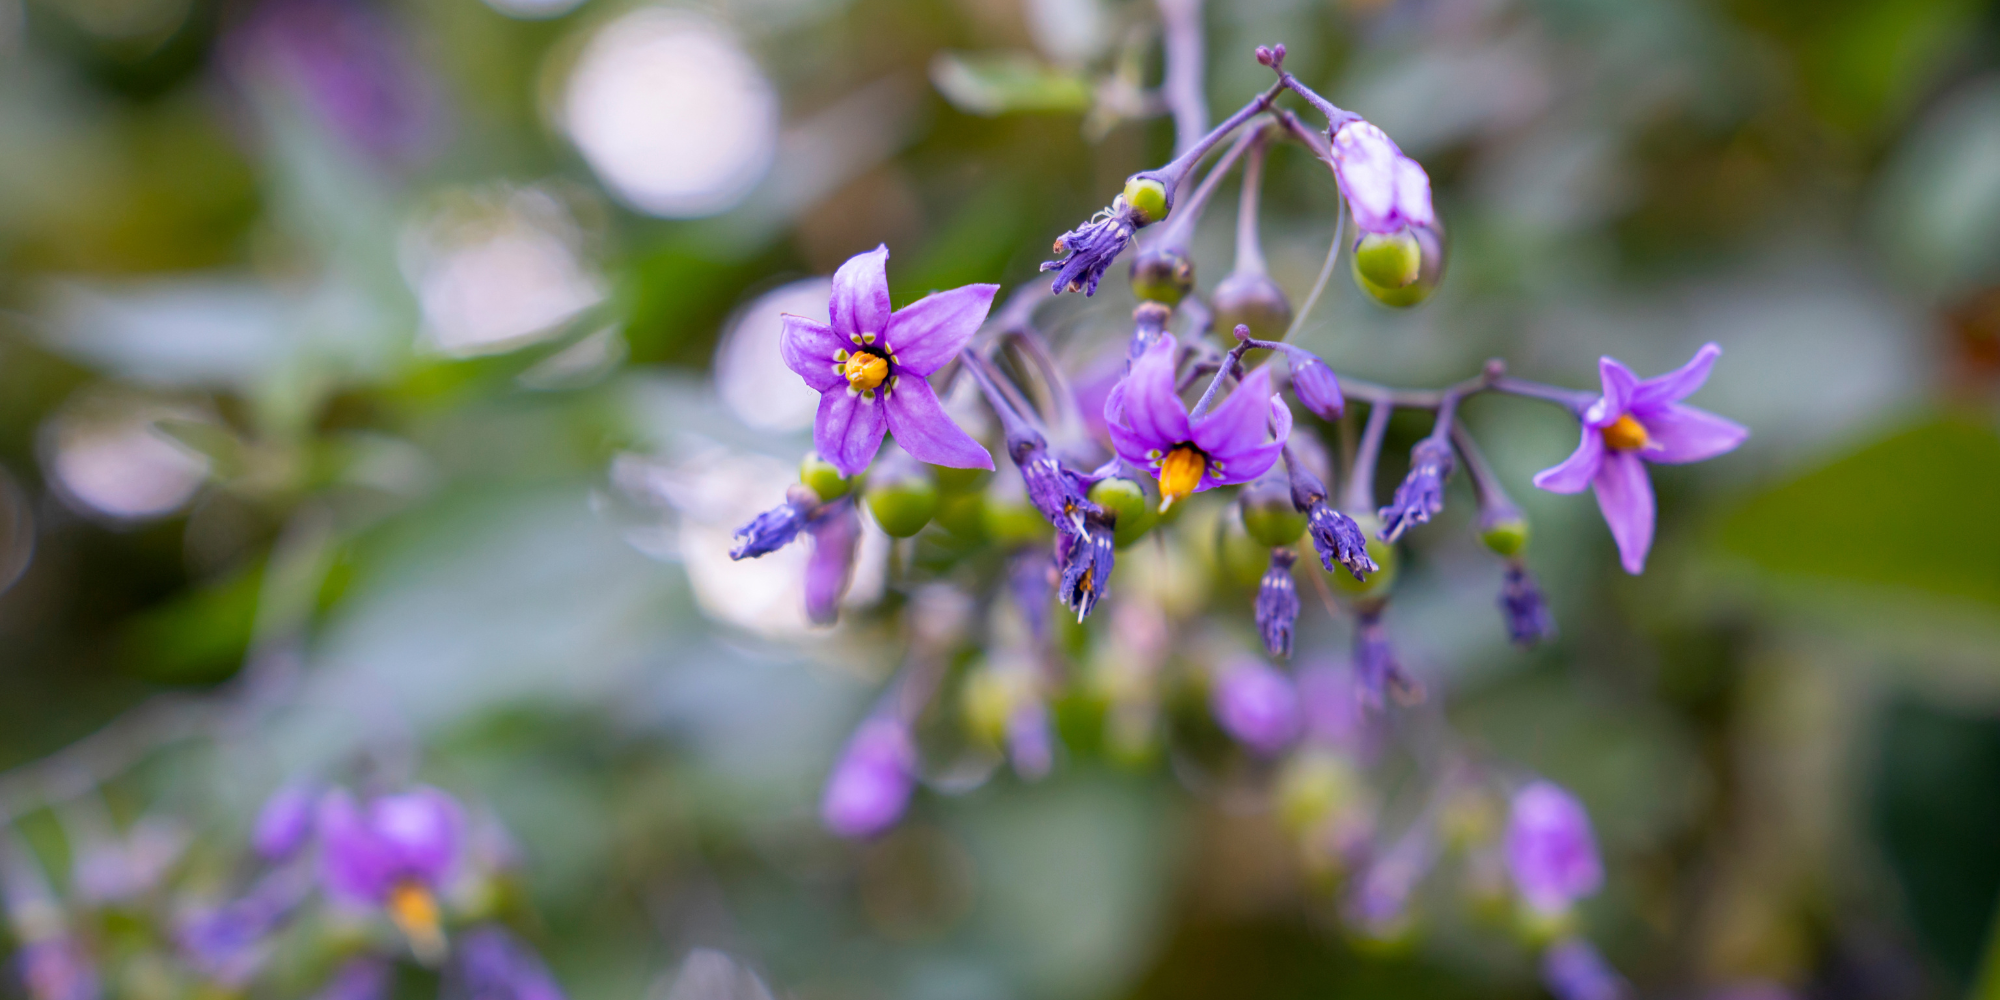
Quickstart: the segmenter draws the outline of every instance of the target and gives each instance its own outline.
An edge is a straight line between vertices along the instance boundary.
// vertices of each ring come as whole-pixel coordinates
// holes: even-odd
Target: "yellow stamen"
[[[1651,442],[1644,427],[1628,413],[1620,417],[1617,421],[1601,430],[1606,445],[1614,450],[1623,451],[1635,451],[1646,447]]]
[[[441,926],[439,907],[436,898],[419,883],[407,881],[394,886],[387,902],[387,910],[392,920],[407,938],[416,957],[425,964],[434,964],[444,956],[446,945]]]
[[[1192,446],[1180,446],[1168,453],[1159,463],[1158,482],[1163,499],[1159,509],[1163,514],[1176,501],[1191,494],[1199,484],[1207,466],[1206,456]]]
[[[865,352],[858,352],[845,362],[843,373],[851,388],[858,392],[863,392],[875,389],[883,383],[889,374],[889,363],[881,356]]]

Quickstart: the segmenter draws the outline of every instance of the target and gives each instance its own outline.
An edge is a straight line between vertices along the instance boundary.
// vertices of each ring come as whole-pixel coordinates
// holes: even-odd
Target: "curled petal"
[[[1698,349],[1693,358],[1679,369],[1639,382],[1633,393],[1631,403],[1633,409],[1644,410],[1676,402],[1691,395],[1705,384],[1715,362],[1722,352],[1720,346],[1710,341]]]
[[[817,452],[845,476],[854,476],[867,469],[878,451],[887,428],[884,409],[879,396],[865,397],[840,388],[822,394],[815,421],[814,438]]]
[[[990,454],[947,415],[929,384],[920,376],[907,374],[900,377],[894,389],[880,398],[889,429],[902,449],[921,461],[952,468],[993,469],[994,464]]]
[[[999,286],[991,284],[974,284],[932,294],[895,312],[890,318],[884,340],[896,358],[900,373],[928,376],[956,355],[974,335],[986,317]]]
[[[1532,481],[1536,487],[1556,493],[1569,494],[1581,492],[1588,487],[1597,475],[1605,457],[1606,450],[1601,433],[1596,429],[1587,425],[1582,428],[1579,446],[1564,462],[1538,473]]]
[[[1600,359],[1600,373],[1603,395],[1584,412],[1583,419],[1587,425],[1600,428],[1615,422],[1631,408],[1632,394],[1638,383],[1637,375],[1616,359],[1607,356]]]
[[[1134,446],[1143,445],[1134,454],[1121,453],[1121,457],[1143,466],[1147,460],[1144,453],[1149,450],[1165,451],[1192,439],[1187,413],[1175,389],[1175,362],[1178,344],[1172,336],[1162,336],[1134,365],[1127,379],[1114,389],[1106,404],[1105,415],[1107,423],[1125,432],[1125,440]],[[1121,436],[1114,432],[1114,443]]]
[[[846,349],[851,349],[852,345],[835,335],[831,327],[808,318],[785,313],[781,318],[780,351],[786,365],[814,389],[822,392],[846,386],[846,379],[837,369],[840,363],[834,360],[836,353]]]
[[[1606,454],[1593,484],[1600,508],[1618,546],[1624,568],[1635,575],[1643,571],[1655,526],[1655,498],[1644,464],[1634,452],[1611,452]]]
[[[1699,409],[1678,404],[1668,404],[1645,414],[1642,422],[1649,439],[1649,446],[1639,454],[1648,461],[1665,464],[1680,464],[1705,460],[1735,450],[1749,435],[1749,430],[1737,423]]]
[[[832,332],[843,340],[858,334],[883,334],[891,321],[891,306],[886,277],[886,261],[889,255],[885,245],[879,245],[876,249],[851,257],[833,275],[829,309]]]

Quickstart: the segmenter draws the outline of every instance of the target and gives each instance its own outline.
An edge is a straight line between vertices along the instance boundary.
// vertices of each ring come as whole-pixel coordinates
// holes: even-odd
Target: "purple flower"
[[[1024,780],[1035,781],[1045,777],[1052,768],[1054,749],[1049,713],[1047,707],[1039,697],[1025,698],[1009,715],[1006,725],[1006,738],[1009,756],[1016,774]]]
[[[1019,470],[1031,504],[1063,534],[1070,536],[1083,534],[1080,511],[1093,507],[1081,491],[1076,476],[1052,454],[1041,435],[1030,430],[1010,437],[1008,443],[1009,454]]]
[[[1137,229],[1143,225],[1137,212],[1121,196],[1119,200],[1076,229],[1066,232],[1055,241],[1054,250],[1062,259],[1041,263],[1040,271],[1058,271],[1052,286],[1055,293],[1082,291],[1088,296],[1093,295],[1103,274],[1127,245],[1131,243]]]
[[[1010,557],[1008,564],[1008,585],[1016,605],[1037,643],[1046,643],[1048,639],[1050,618],[1048,611],[1053,567],[1048,550],[1043,547],[1032,547],[1021,550]]]
[[[1434,437],[1426,437],[1413,448],[1410,470],[1393,495],[1391,504],[1380,509],[1379,516],[1384,523],[1379,535],[1384,541],[1394,542],[1410,527],[1427,522],[1442,510],[1444,483],[1454,469],[1454,452],[1449,441]]]
[[[1747,428],[1710,413],[1678,403],[1704,385],[1721,349],[1711,342],[1698,350],[1691,361],[1673,372],[1642,381],[1613,357],[1600,358],[1602,396],[1583,411],[1581,444],[1567,460],[1534,476],[1534,485],[1556,493],[1576,493],[1591,487],[1620,550],[1623,566],[1633,575],[1642,572],[1656,524],[1654,494],[1643,462],[1678,464],[1705,460],[1734,450],[1750,435]]]
[[[386,1000],[390,993],[393,969],[388,961],[376,956],[364,955],[350,959],[337,969],[333,976],[315,996],[313,1000]]]
[[[1292,652],[1294,623],[1300,611],[1300,604],[1291,570],[1297,556],[1289,549],[1273,549],[1271,563],[1261,581],[1255,607],[1255,618],[1267,652],[1275,658],[1289,658]]]
[[[802,484],[788,488],[786,502],[757,516],[733,533],[737,543],[730,554],[732,560],[761,557],[789,544],[807,524],[807,520],[818,503],[818,496]]]
[[[920,461],[947,467],[993,469],[991,455],[946,415],[926,378],[956,355],[983,323],[998,285],[976,284],[933,294],[892,313],[885,271],[886,245],[844,262],[833,277],[828,324],[786,313],[780,347],[787,365],[822,395],[815,422],[814,442],[818,453],[844,475],[853,476],[865,470],[878,451],[885,433],[893,433],[902,449]]]
[[[857,729],[830,776],[821,801],[821,818],[826,827],[838,836],[852,838],[872,837],[893,827],[906,809],[915,786],[916,751],[906,726],[892,717],[877,715],[865,721]]]
[[[1592,945],[1580,938],[1568,938],[1549,947],[1542,956],[1542,979],[1550,993],[1558,1000],[1620,1000],[1630,995],[1628,984],[1602,957]]]
[[[407,938],[418,957],[428,962],[442,957],[444,947],[437,896],[460,860],[463,822],[458,803],[436,788],[421,787],[406,793],[376,798],[363,809],[344,789],[330,792],[321,800],[318,817],[323,882],[330,894],[348,903],[383,907]]]
[[[1592,894],[1601,886],[1603,874],[1587,811],[1572,795],[1553,783],[1542,779],[1526,786],[1514,795],[1505,846],[1509,870],[1523,899],[1534,909],[1549,914],[1562,912],[1575,900]]]
[[[1419,822],[1402,835],[1394,845],[1371,862],[1361,880],[1350,905],[1360,924],[1373,933],[1380,935],[1391,935],[1400,930],[1406,919],[1409,900],[1417,885],[1430,870],[1438,852],[1428,824]]]
[[[100,995],[100,982],[89,956],[77,939],[65,933],[26,942],[16,954],[19,972],[32,1000],[96,1000]]]
[[[1300,461],[1294,459],[1286,461],[1293,508],[1308,515],[1308,531],[1325,570],[1331,572],[1336,562],[1345,566],[1357,581],[1380,568],[1368,555],[1366,538],[1353,518],[1327,504],[1327,491],[1321,480]]]
[[[804,589],[808,617],[814,624],[829,625],[837,621],[839,605],[851,582],[856,552],[861,534],[861,523],[851,498],[843,498],[810,522],[806,528],[814,541],[807,564]]]
[[[1323,360],[1310,352],[1287,344],[1281,346],[1287,360],[1292,388],[1299,400],[1309,411],[1325,420],[1338,420],[1344,411],[1344,399],[1336,374]]]
[[[1152,470],[1158,478],[1163,510],[1177,499],[1214,487],[1251,481],[1263,475],[1276,461],[1292,426],[1291,412],[1271,390],[1268,368],[1261,367],[1249,374],[1227,399],[1199,418],[1190,416],[1175,389],[1177,341],[1169,334],[1150,347],[1106,401],[1105,416],[1117,455],[1134,466]]]
[[[1298,737],[1302,723],[1298,697],[1290,679],[1279,670],[1255,661],[1243,660],[1226,667],[1217,679],[1212,693],[1211,706],[1216,720],[1230,736],[1260,755],[1273,756],[1281,752]]]
[[[370,156],[390,163],[416,161],[439,146],[446,115],[435,84],[405,45],[406,33],[370,5],[343,0],[269,0],[229,33],[222,45],[226,63],[246,91],[257,92],[273,80],[287,86],[330,131]]]
[[[1358,685],[1358,700],[1366,708],[1377,710],[1383,707],[1385,691],[1394,696],[1399,703],[1412,704],[1421,701],[1424,696],[1423,687],[1404,671],[1397,658],[1379,609],[1358,612],[1354,636],[1354,662]]]
[[[456,961],[447,979],[444,995],[459,1000],[563,1000],[564,995],[539,957],[523,942],[500,926],[487,925],[468,932],[461,940],[456,950]]]
[[[285,860],[302,848],[312,832],[314,807],[318,797],[318,790],[308,783],[293,783],[282,787],[267,799],[256,818],[251,835],[251,845],[258,855],[268,861],[275,862]]]
[[[1094,513],[1085,519],[1085,534],[1081,537],[1063,535],[1058,540],[1060,575],[1057,596],[1064,605],[1077,613],[1078,622],[1082,621],[1108,592],[1108,585],[1115,561],[1113,528]]]
[[[1430,226],[1435,220],[1428,176],[1420,165],[1405,155],[1380,128],[1364,120],[1354,119],[1332,133],[1329,153],[1341,192],[1348,203],[1357,228],[1365,233],[1395,233],[1409,226]]]
[[[1557,634],[1556,625],[1533,575],[1519,561],[1510,561],[1505,571],[1505,580],[1499,602],[1504,615],[1511,640],[1521,646],[1532,646]]]
[[[1302,709],[1305,733],[1313,742],[1328,746],[1351,748],[1358,743],[1363,721],[1352,677],[1348,672],[1329,663],[1321,662],[1301,667],[1296,673],[1296,685]]]

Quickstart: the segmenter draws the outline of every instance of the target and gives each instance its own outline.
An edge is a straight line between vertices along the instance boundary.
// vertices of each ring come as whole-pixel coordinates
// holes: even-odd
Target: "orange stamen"
[[[398,884],[392,889],[387,902],[387,910],[392,920],[407,938],[416,957],[427,964],[434,964],[444,956],[446,947],[437,900],[425,887],[413,881],[406,881]]]
[[[1601,430],[1605,444],[1613,450],[1624,451],[1633,451],[1645,448],[1651,442],[1644,427],[1628,413],[1620,417],[1617,421]]]
[[[881,356],[865,352],[860,352],[855,354],[845,362],[843,374],[853,389],[858,392],[870,391],[880,386],[889,374],[889,363]]]
[[[1163,499],[1159,510],[1164,513],[1176,501],[1191,494],[1199,484],[1207,466],[1207,459],[1200,451],[1190,446],[1181,446],[1168,453],[1160,462],[1158,476],[1159,488]]]

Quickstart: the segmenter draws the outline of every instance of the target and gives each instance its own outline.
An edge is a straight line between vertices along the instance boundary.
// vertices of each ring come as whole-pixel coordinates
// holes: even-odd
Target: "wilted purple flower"
[[[1443,487],[1455,467],[1454,452],[1449,441],[1435,437],[1426,437],[1413,448],[1410,471],[1394,493],[1391,505],[1381,508],[1378,515],[1384,523],[1379,535],[1385,541],[1395,541],[1410,527],[1427,522],[1441,510],[1444,502]]]
[[[442,956],[444,946],[437,897],[457,865],[462,848],[462,816],[457,802],[440,790],[423,786],[406,793],[376,798],[363,809],[345,790],[330,791],[320,802],[318,817],[323,882],[330,894],[351,904],[381,906],[404,933],[418,957],[431,962]]]
[[[1550,993],[1558,1000],[1620,1000],[1630,995],[1629,984],[1602,957],[1589,942],[1572,936],[1549,947],[1542,956],[1542,979]]]
[[[1035,781],[1047,775],[1053,766],[1054,740],[1048,708],[1039,697],[1028,697],[1010,713],[1006,723],[1006,738],[1009,756],[1016,774],[1024,780]]]
[[[833,275],[828,324],[786,313],[780,347],[787,365],[822,395],[815,422],[815,445],[819,454],[846,477],[864,472],[878,451],[885,433],[893,433],[901,449],[920,461],[947,467],[993,469],[991,456],[946,414],[926,378],[958,354],[984,321],[998,285],[976,284],[935,293],[892,313],[886,277],[886,245],[848,259]]]
[[[1423,697],[1423,687],[1405,672],[1399,662],[1379,610],[1362,611],[1357,616],[1354,638],[1354,659],[1359,701],[1366,708],[1378,710],[1383,707],[1385,690],[1402,703],[1420,702]]]
[[[437,88],[404,42],[408,36],[372,5],[344,0],[267,0],[225,37],[222,46],[226,61],[245,89],[254,92],[275,80],[287,86],[330,131],[368,155],[391,163],[415,160],[437,148],[444,117]]]
[[[1300,611],[1300,604],[1291,570],[1297,556],[1289,549],[1273,549],[1269,566],[1261,581],[1255,607],[1255,618],[1267,652],[1275,658],[1289,658],[1292,652],[1294,623]]]
[[[730,554],[732,560],[761,557],[787,545],[804,529],[813,510],[818,504],[818,496],[802,484],[788,488],[786,502],[760,514],[734,532],[737,543]]]
[[[539,956],[515,936],[497,925],[486,925],[468,932],[462,937],[456,951],[456,960],[447,974],[443,995],[454,1000],[563,1000],[564,995]]]
[[[1008,441],[1009,454],[1019,470],[1030,502],[1061,533],[1074,536],[1082,533],[1081,512],[1093,507],[1082,493],[1076,476],[1053,455],[1039,433],[1027,430],[1018,434],[1010,434]]]
[[[1064,605],[1077,613],[1078,622],[1082,621],[1108,592],[1108,587],[1115,560],[1113,527],[1094,514],[1085,519],[1086,534],[1080,538],[1066,534],[1058,539],[1059,564],[1061,569],[1057,597]]]
[[[1395,143],[1377,126],[1357,118],[1342,125],[1332,133],[1329,152],[1340,188],[1359,230],[1365,233],[1393,233],[1410,226],[1428,226],[1435,222],[1429,178],[1421,166],[1401,152]]]
[[[314,1000],[387,1000],[393,980],[393,968],[387,960],[373,955],[363,955],[348,960],[340,966],[322,989],[314,996]]]
[[[1042,546],[1024,549],[1012,555],[1008,562],[1008,584],[1016,605],[1037,643],[1047,643],[1050,619],[1048,610],[1054,565],[1047,549]]]
[[[1159,480],[1163,508],[1184,496],[1218,486],[1247,482],[1262,476],[1276,461],[1293,424],[1290,411],[1271,390],[1269,370],[1261,367],[1248,375],[1226,400],[1201,417],[1191,417],[1176,391],[1175,371],[1178,346],[1169,334],[1150,347],[1106,401],[1105,416],[1117,455],[1137,467],[1152,470]]]
[[[1506,839],[1508,867],[1524,901],[1537,911],[1554,914],[1563,911],[1575,900],[1594,893],[1601,886],[1603,874],[1588,814],[1580,803],[1566,791],[1552,782],[1537,780],[1515,794]]]
[[[1556,493],[1576,493],[1592,487],[1629,573],[1642,573],[1655,527],[1655,500],[1644,462],[1679,464],[1704,460],[1735,450],[1749,435],[1748,429],[1729,420],[1677,402],[1701,388],[1722,349],[1709,342],[1681,369],[1642,381],[1623,364],[1608,356],[1600,359],[1602,396],[1580,414],[1583,425],[1579,447],[1567,460],[1534,476],[1534,485]]]
[[[808,617],[814,624],[829,625],[837,620],[840,602],[847,590],[852,578],[855,556],[861,534],[861,523],[851,498],[845,498],[830,505],[809,523],[806,529],[814,540],[805,575],[805,600]]]
[[[1348,515],[1333,508],[1328,502],[1324,483],[1299,461],[1289,460],[1287,466],[1291,497],[1295,510],[1307,513],[1308,531],[1325,570],[1331,572],[1336,562],[1346,567],[1357,581],[1380,568],[1367,553],[1367,541],[1358,524]]]
[[[1262,663],[1250,660],[1239,660],[1227,666],[1216,679],[1211,699],[1211,707],[1217,721],[1229,735],[1256,753],[1266,756],[1276,756],[1298,738],[1302,722],[1298,697],[1291,681],[1283,672]]]
[[[1357,920],[1364,928],[1378,935],[1393,934],[1407,917],[1407,905],[1416,886],[1431,869],[1437,854],[1436,845],[1428,824],[1419,822],[1404,833],[1394,845],[1371,862],[1362,877],[1350,904]]]
[[[90,957],[78,939],[65,933],[26,942],[15,955],[20,974],[29,996],[35,1000],[96,1000],[100,995],[100,981]]]
[[[886,715],[876,715],[860,724],[830,776],[821,801],[821,819],[828,829],[837,835],[850,838],[870,837],[886,831],[900,819],[914,790],[917,755],[907,728],[902,722]]]
[[[1344,399],[1336,374],[1321,358],[1307,351],[1284,343],[1281,347],[1286,356],[1292,388],[1299,401],[1311,412],[1325,420],[1338,420],[1344,411]]]
[[[318,790],[308,783],[292,783],[281,787],[266,800],[255,821],[251,835],[251,847],[261,857],[270,862],[284,861],[302,848],[312,833],[315,804],[318,798]]]
[[[1512,642],[1524,646],[1531,646],[1557,635],[1556,625],[1533,575],[1517,560],[1507,563],[1503,587],[1499,601]]]
[[[1103,210],[1079,227],[1063,234],[1055,241],[1054,250],[1062,259],[1041,263],[1040,271],[1058,271],[1052,285],[1055,293],[1082,291],[1088,296],[1093,295],[1103,274],[1127,245],[1131,243],[1138,228],[1144,225],[1137,211],[1121,198],[1112,207]]]

